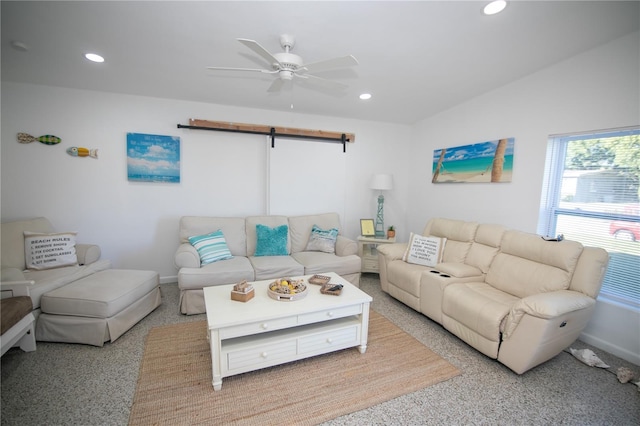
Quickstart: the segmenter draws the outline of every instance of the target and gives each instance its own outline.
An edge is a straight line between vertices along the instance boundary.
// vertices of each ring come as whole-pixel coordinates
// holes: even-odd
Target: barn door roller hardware
[[[178,128],[232,132],[241,133],[267,135],[271,137],[271,141],[272,149],[275,145],[275,137],[282,137],[300,139],[307,139],[331,142],[341,143],[343,147],[343,152],[346,152],[346,142],[355,143],[355,134],[349,133],[330,132],[319,130],[302,129],[250,124],[227,122],[205,120],[197,119],[189,119],[189,125],[177,124]]]

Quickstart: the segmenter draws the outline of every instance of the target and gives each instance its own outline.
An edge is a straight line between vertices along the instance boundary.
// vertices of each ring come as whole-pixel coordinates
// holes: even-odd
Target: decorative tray
[[[282,278],[270,283],[268,289],[268,295],[275,300],[284,301],[293,301],[301,299],[307,296],[308,292],[308,288],[303,279],[293,280],[289,278]]]
[[[322,294],[326,294],[339,296],[340,295],[342,291],[343,285],[339,284],[334,284],[328,283],[321,286],[320,291]]]
[[[319,275],[318,274],[311,276],[308,280],[309,284],[323,285],[329,283],[330,279],[330,277],[329,276]]]

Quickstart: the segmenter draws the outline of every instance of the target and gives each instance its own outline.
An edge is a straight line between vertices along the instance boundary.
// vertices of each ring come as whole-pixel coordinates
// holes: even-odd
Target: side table
[[[362,264],[361,268],[361,272],[379,273],[379,268],[377,248],[378,245],[396,243],[396,238],[380,238],[359,236],[358,239],[358,254],[361,259]]]

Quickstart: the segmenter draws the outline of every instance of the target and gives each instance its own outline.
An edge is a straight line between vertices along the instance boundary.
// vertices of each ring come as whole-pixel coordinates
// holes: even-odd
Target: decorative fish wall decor
[[[82,147],[71,147],[66,150],[66,151],[69,155],[77,157],[87,157],[98,158],[98,149],[90,149]]]
[[[54,145],[58,144],[62,141],[59,137],[52,135],[44,135],[39,137],[35,137],[29,134],[25,133],[18,133],[17,136],[18,142],[26,144],[27,143],[35,142],[37,141],[47,145]]]

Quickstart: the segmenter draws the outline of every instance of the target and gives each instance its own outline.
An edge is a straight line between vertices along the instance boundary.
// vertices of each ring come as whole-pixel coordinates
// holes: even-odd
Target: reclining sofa
[[[433,266],[409,263],[403,259],[408,243],[397,243],[378,247],[381,289],[415,310],[424,314],[485,355],[498,360],[519,375],[554,357],[577,339],[591,317],[609,260],[608,253],[600,248],[586,247],[575,241],[546,241],[538,235],[507,229],[499,225],[436,218],[428,221],[422,235],[446,239],[441,261]]]
[[[204,296],[203,288],[209,286],[233,284],[246,280],[253,281],[331,272],[335,272],[353,284],[359,286],[361,271],[361,261],[357,254],[357,242],[340,235],[340,222],[338,213],[320,214],[288,217],[276,215],[244,217],[220,217],[186,216],[181,218],[179,228],[180,243],[174,258],[175,264],[178,268],[178,284],[180,291],[180,312],[188,315],[205,313]],[[212,233],[220,230],[230,254],[227,258],[209,263],[203,263],[199,252],[189,239],[195,237]],[[257,251],[265,239],[260,239],[257,231],[258,227],[274,229],[285,227],[286,231],[283,242],[283,250],[276,255],[260,255]],[[336,240],[327,247],[310,245],[313,230],[316,235],[323,235],[331,229]]]

